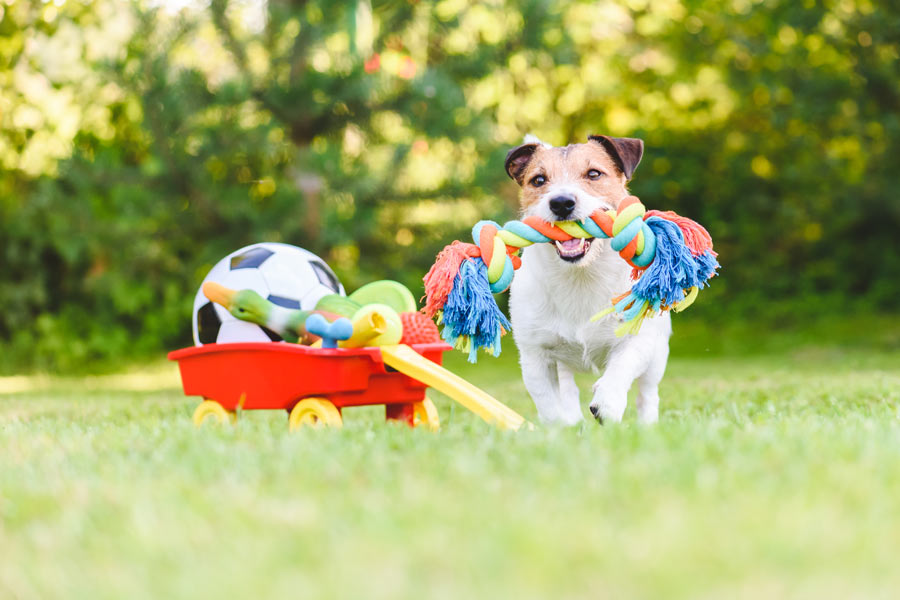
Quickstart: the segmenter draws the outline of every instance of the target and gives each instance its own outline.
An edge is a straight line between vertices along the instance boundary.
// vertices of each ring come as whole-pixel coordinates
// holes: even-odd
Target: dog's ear
[[[630,180],[642,157],[644,145],[642,139],[632,138],[620,138],[597,135],[591,135],[588,140],[600,143],[617,164],[626,178],[626,180]]]
[[[522,185],[522,177],[526,168],[539,144],[531,143],[527,143],[512,149],[508,152],[505,163],[505,169],[510,178],[514,179],[519,185]]]

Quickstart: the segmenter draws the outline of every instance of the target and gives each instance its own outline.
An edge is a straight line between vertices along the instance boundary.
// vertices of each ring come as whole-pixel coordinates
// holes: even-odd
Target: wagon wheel
[[[414,404],[413,423],[413,427],[426,426],[433,431],[438,431],[440,428],[440,422],[438,412],[434,404],[428,397]]]
[[[229,423],[234,424],[236,421],[236,416],[234,411],[228,411],[217,402],[210,400],[206,400],[197,406],[193,414],[193,422],[196,427],[200,427],[208,420],[218,424]]]
[[[297,403],[291,411],[289,418],[290,431],[294,431],[304,426],[319,427],[335,427],[340,428],[342,425],[342,418],[340,413],[333,403],[323,398],[307,398]]]

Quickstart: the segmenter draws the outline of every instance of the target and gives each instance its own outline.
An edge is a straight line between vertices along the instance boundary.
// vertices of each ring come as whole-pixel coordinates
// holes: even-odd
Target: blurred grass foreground
[[[636,427],[632,408],[621,426],[501,432],[433,391],[444,428],[438,433],[386,424],[380,406],[345,410],[345,428],[289,434],[284,411],[244,411],[237,426],[194,428],[189,417],[198,400],[182,396],[174,365],[129,376],[46,380],[35,386],[5,391],[0,377],[0,544],[0,597],[23,600],[52,598],[133,599],[182,598],[476,598],[507,599],[588,598],[825,598],[895,598],[900,581],[896,560],[900,526],[897,509],[900,461],[900,350],[849,353],[698,358],[674,357],[662,386],[661,423],[654,427]],[[499,359],[468,365],[460,353],[448,357],[449,366],[529,418],[535,417],[512,348]],[[578,377],[584,394],[590,389],[591,376]]]
[[[632,187],[650,208],[675,210],[707,225],[726,268],[692,313],[713,326],[737,321],[775,328],[800,326],[823,315],[898,312],[900,202],[896,198],[900,144],[900,11],[895,4],[853,0],[818,3],[781,0],[575,2],[355,1],[173,0],[0,0],[0,352],[0,371],[94,369],[189,343],[190,299],[207,268],[230,251],[253,241],[284,241],[310,249],[327,259],[350,290],[371,279],[396,278],[417,290],[433,255],[444,243],[462,236],[480,218],[506,219],[515,213],[517,187],[503,174],[503,154],[529,131],[555,144],[584,140],[590,132],[645,138],[647,150]]]

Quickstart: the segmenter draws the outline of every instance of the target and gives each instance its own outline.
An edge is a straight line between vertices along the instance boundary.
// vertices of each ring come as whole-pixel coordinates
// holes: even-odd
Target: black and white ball
[[[240,249],[230,254],[216,264],[202,282],[213,281],[233,290],[252,289],[276,305],[296,309],[312,310],[320,298],[329,294],[346,294],[337,277],[324,261],[313,253],[295,246],[279,243],[258,243]],[[280,337],[269,329],[236,319],[223,307],[208,300],[201,290],[196,293],[193,308],[193,335],[195,344],[271,341],[280,341]]]

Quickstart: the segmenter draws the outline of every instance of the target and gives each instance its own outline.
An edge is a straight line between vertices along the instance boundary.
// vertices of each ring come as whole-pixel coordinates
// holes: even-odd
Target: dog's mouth
[[[570,262],[577,262],[583,258],[587,253],[594,238],[577,238],[565,241],[555,241],[556,249],[561,259]]]

